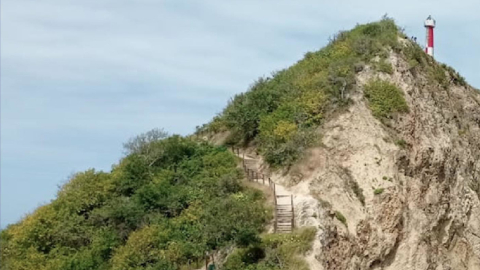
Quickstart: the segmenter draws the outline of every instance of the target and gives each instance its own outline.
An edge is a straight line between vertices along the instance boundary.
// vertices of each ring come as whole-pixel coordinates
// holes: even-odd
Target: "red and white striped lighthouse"
[[[433,57],[434,53],[434,36],[435,20],[430,16],[425,20],[426,34],[426,41],[425,52],[431,56]]]

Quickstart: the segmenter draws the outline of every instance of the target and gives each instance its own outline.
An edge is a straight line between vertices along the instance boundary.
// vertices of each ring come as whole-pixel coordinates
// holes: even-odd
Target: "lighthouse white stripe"
[[[434,52],[433,47],[427,47],[427,54],[430,54],[428,55],[433,56],[433,50]]]

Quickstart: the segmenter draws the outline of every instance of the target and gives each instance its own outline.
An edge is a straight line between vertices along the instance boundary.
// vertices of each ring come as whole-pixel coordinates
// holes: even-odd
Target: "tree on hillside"
[[[157,128],[141,134],[132,138],[127,142],[123,144],[124,149],[126,155],[135,154],[141,156],[147,160],[150,166],[157,160],[159,156],[162,156],[163,148],[157,146],[159,142],[168,137],[168,133],[161,129]]]

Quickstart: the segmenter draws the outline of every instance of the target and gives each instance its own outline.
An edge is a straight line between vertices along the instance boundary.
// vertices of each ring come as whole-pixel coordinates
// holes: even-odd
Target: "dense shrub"
[[[308,270],[308,265],[301,257],[311,248],[316,232],[315,228],[311,227],[302,229],[289,234],[274,234],[264,235],[259,243],[245,247],[238,248],[228,257],[223,269],[228,270],[274,270],[278,269],[297,270]]]
[[[372,80],[365,86],[364,93],[369,102],[369,106],[373,113],[373,115],[379,118],[387,118],[391,116],[396,113],[408,112],[408,106],[403,95],[403,92],[396,86],[386,81],[378,80]]]
[[[18,223],[10,226],[1,233],[1,269],[143,269],[179,269],[202,259],[206,251],[215,250],[234,244],[245,247],[259,243],[259,236],[271,214],[264,207],[263,193],[245,187],[240,181],[242,174],[236,167],[236,157],[223,147],[216,147],[175,136],[133,143],[132,152],[108,173],[91,170],[76,174],[60,189],[56,201],[41,207]]]

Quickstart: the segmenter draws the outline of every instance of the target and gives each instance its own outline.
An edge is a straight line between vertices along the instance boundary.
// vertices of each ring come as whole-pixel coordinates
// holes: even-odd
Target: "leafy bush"
[[[379,118],[387,118],[391,117],[395,113],[400,113],[408,111],[408,107],[404,98],[403,93],[398,87],[386,81],[378,80],[371,80],[365,87],[364,92],[366,97],[369,101],[369,106],[373,113],[373,115]]]
[[[374,190],[374,195],[378,195],[383,193],[384,192],[384,188],[378,188]]]
[[[215,250],[234,244],[245,247],[260,243],[259,236],[271,214],[264,207],[264,198],[262,192],[246,188],[240,181],[242,174],[237,168],[236,157],[224,147],[216,147],[177,136],[167,138],[135,141],[132,152],[108,173],[91,170],[76,174],[60,190],[56,199],[51,203],[41,207],[18,223],[10,226],[1,233],[0,241],[1,269],[166,269],[170,270],[187,268],[191,263],[203,259],[205,251]]]
[[[260,243],[255,244],[248,247],[238,248],[228,257],[223,269],[228,270],[242,270],[246,269],[253,270],[273,270],[280,269],[303,270],[308,270],[308,265],[300,256],[310,250],[316,233],[316,229],[312,227],[306,228],[296,231],[291,234],[271,234],[263,236]]]

